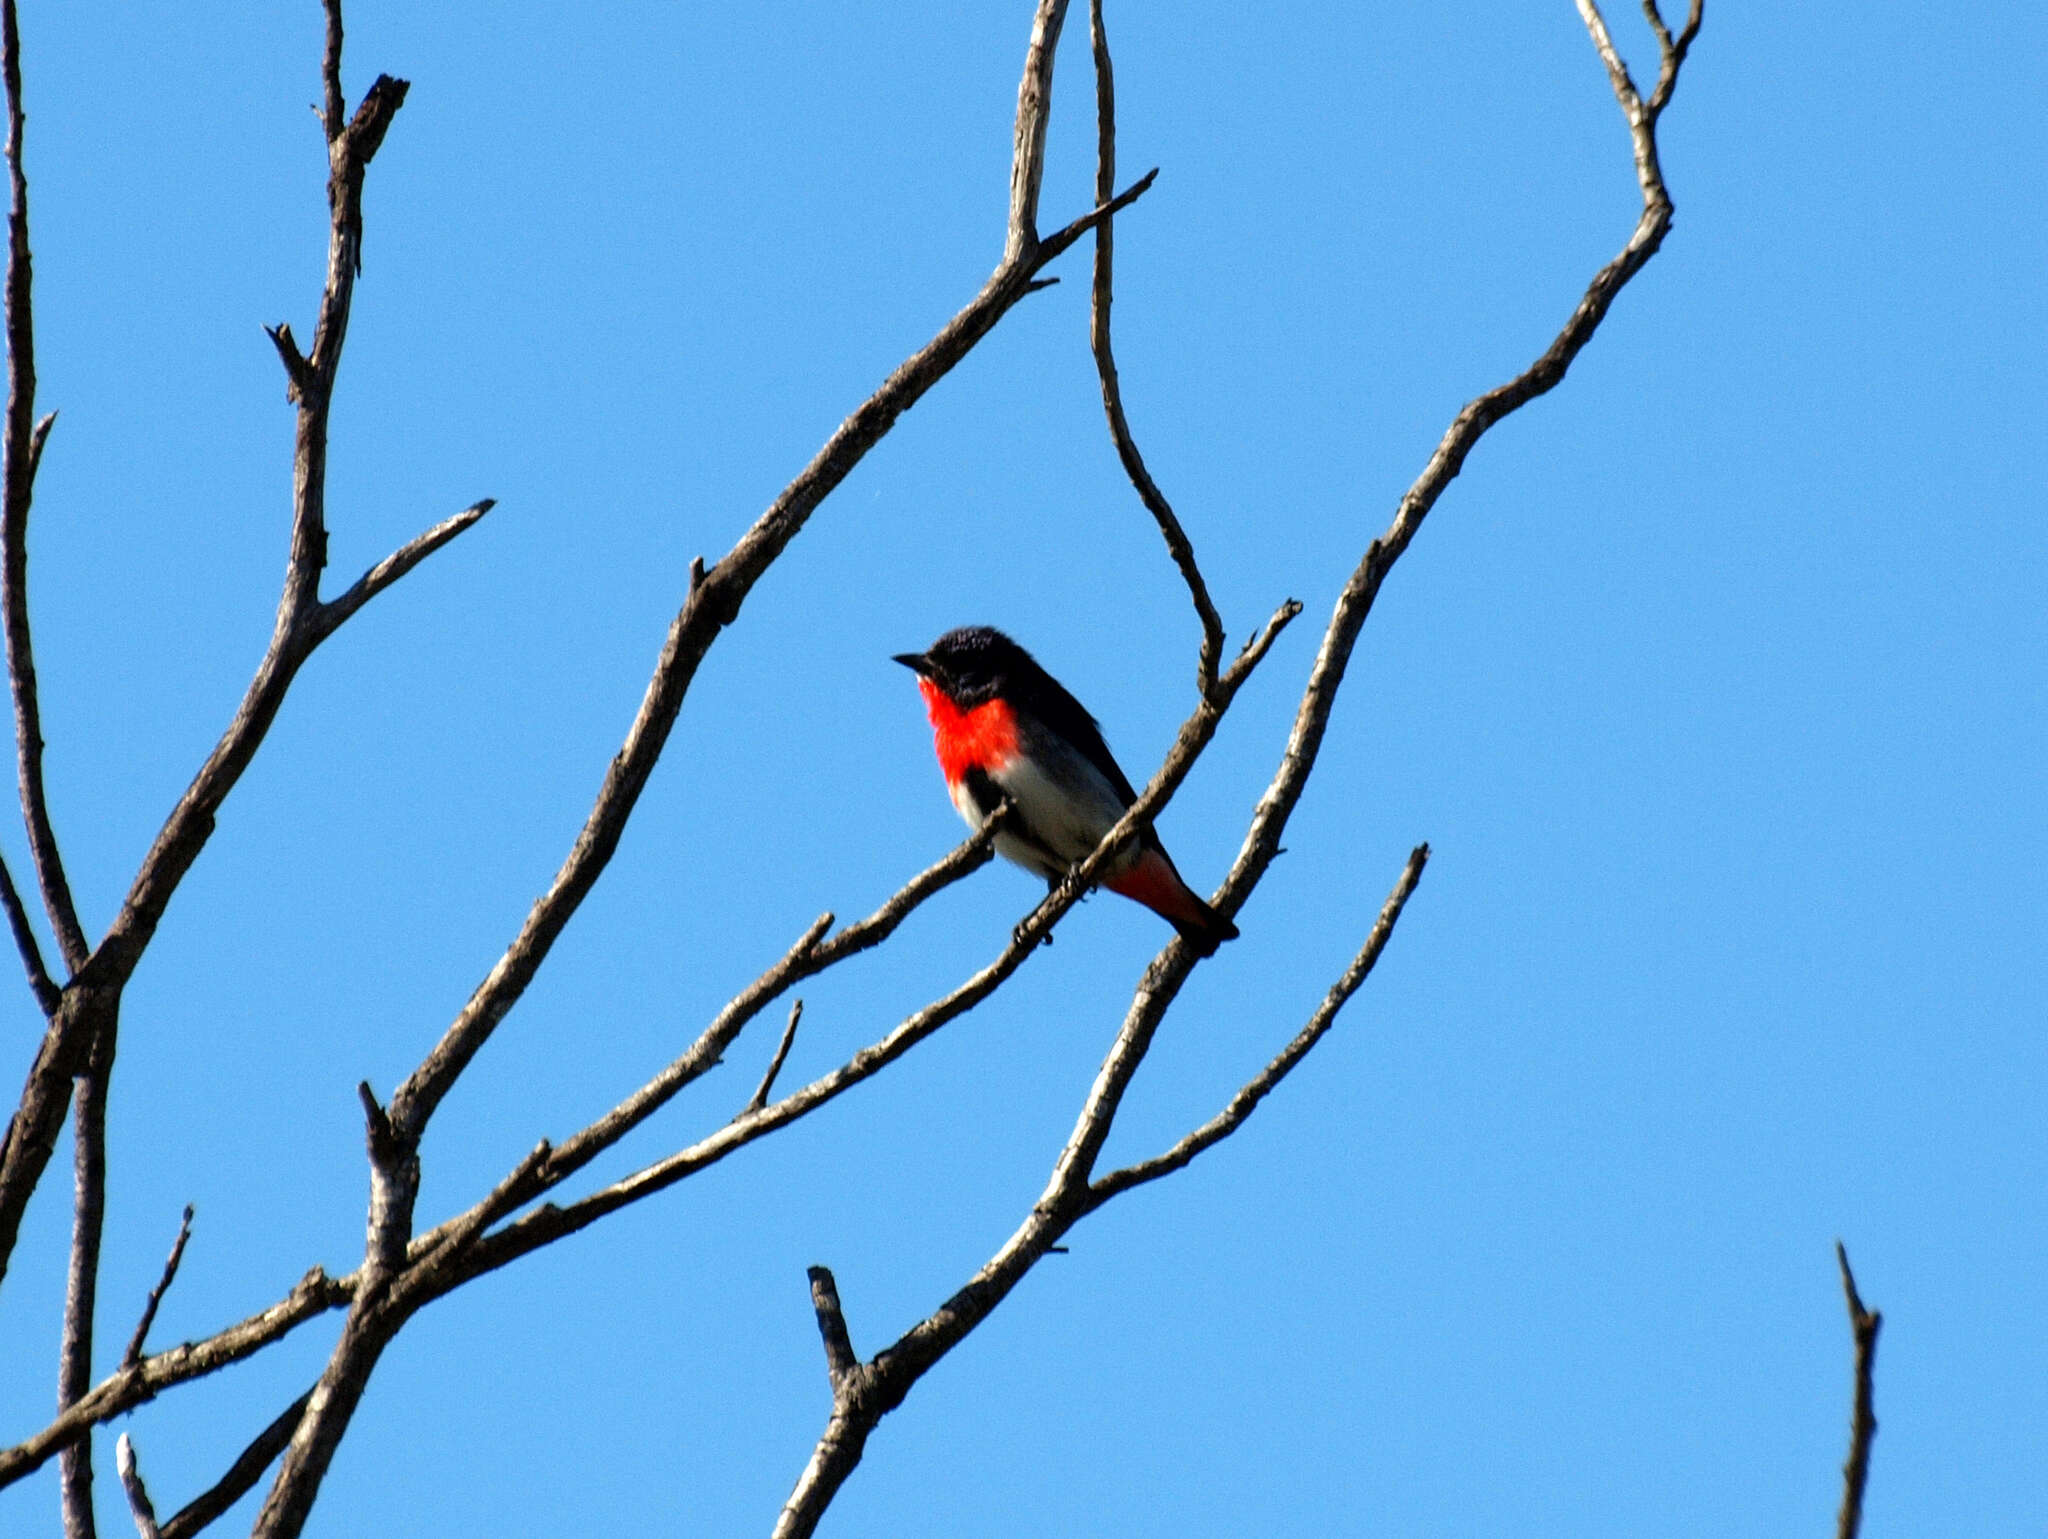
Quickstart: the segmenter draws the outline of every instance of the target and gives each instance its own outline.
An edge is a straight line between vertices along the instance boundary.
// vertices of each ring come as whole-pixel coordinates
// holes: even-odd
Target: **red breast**
[[[920,677],[918,681],[934,731],[935,747],[946,782],[953,786],[971,767],[993,772],[1009,762],[1017,754],[1018,732],[1016,715],[1006,701],[997,698],[963,711],[929,678]]]

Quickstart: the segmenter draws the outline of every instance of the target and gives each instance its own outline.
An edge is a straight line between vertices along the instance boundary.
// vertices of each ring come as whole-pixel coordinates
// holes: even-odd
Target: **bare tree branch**
[[[1415,848],[1393,892],[1389,896],[1363,946],[1301,1030],[1263,1070],[1240,1089],[1222,1111],[1160,1155],[1096,1178],[1090,1185],[1086,1207],[1089,1212],[1130,1188],[1158,1179],[1186,1167],[1201,1153],[1235,1132],[1265,1098],[1317,1044],[1334,1023],[1343,1006],[1370,975],[1426,865],[1430,852],[1426,843]]]
[[[117,1470],[140,1539],[161,1539],[162,1532],[158,1524],[154,1508],[142,1478],[131,1438],[124,1432],[117,1440]]]
[[[54,415],[36,422],[32,268],[29,235],[18,21],[14,0],[0,0],[0,76],[4,76],[8,121],[5,152],[10,178],[5,318],[8,358],[8,393],[4,437],[4,493],[0,493],[0,601],[15,722],[19,790],[32,861],[65,967],[73,974],[82,967],[90,949],[78,919],[49,814],[42,765],[43,745],[28,607],[26,534],[35,474]]]
[[[1837,1539],[1856,1539],[1861,1525],[1871,1446],[1878,1427],[1873,1408],[1873,1375],[1882,1315],[1866,1308],[1859,1294],[1843,1244],[1837,1240],[1836,1252],[1854,1342],[1855,1371],[1850,1450],[1843,1469],[1843,1494],[1838,1516]]]
[[[24,966],[32,992],[46,1017],[56,1013],[62,994],[49,977],[30,921],[4,858],[0,858],[0,905],[4,905],[12,935]]]
[[[1121,1085],[1111,1094],[1104,1085],[1117,1072],[1126,1084],[1137,1063],[1126,1048],[1133,1029],[1128,1021],[1090,1094],[1047,1187],[1013,1235],[961,1290],[867,1363],[852,1357],[841,1319],[837,1328],[844,1359],[836,1361],[825,1308],[820,1306],[834,1402],[827,1425],[778,1520],[774,1539],[806,1539],[862,1456],[867,1437],[883,1416],[900,1405],[924,1374],[981,1323],[1036,1264],[1087,1214],[1139,1181],[1107,1178],[1101,1193],[1089,1187],[1088,1163],[1074,1152],[1099,1143],[1114,1118]],[[1312,1035],[1273,1077],[1275,1083],[1317,1040],[1378,958],[1427,857],[1420,849],[1410,859],[1365,947],[1311,1020]],[[833,1319],[838,1319],[838,1298],[829,1271],[811,1269],[814,1304],[824,1275]],[[1181,948],[1190,967],[1199,959]]]
[[[91,1052],[112,1058],[119,998],[175,891],[211,836],[217,812],[258,749],[302,663],[334,626],[317,593],[326,554],[324,487],[328,414],[360,258],[363,177],[406,93],[407,83],[380,75],[351,121],[341,127],[328,111],[330,232],[327,276],[311,355],[293,375],[297,404],[292,531],[286,575],[270,644],[229,726],[153,841],[115,918],[99,945],[88,953],[63,890],[45,814],[40,816],[40,740],[35,720],[20,541],[28,491],[9,470],[7,505],[0,513],[0,608],[4,608],[32,848],[67,964],[75,975],[47,1029],[0,1151],[0,1278],[12,1254],[23,1213],[50,1160],[62,1121],[66,1084]],[[2,0],[11,111],[10,154],[15,185],[8,293],[10,364],[9,466],[23,463],[12,422],[33,408],[17,399],[34,386],[27,314],[28,281],[25,198],[18,153],[19,97],[12,0]],[[331,109],[338,86],[340,23],[330,0],[326,75]],[[297,349],[283,327],[271,334],[290,368]]]
[[[309,1320],[349,1305],[357,1291],[357,1277],[332,1278],[317,1266],[281,1301],[198,1343],[186,1343],[148,1357],[103,1379],[90,1393],[32,1437],[0,1453],[0,1488],[26,1477],[97,1425],[149,1401],[164,1390],[209,1374],[255,1354]]]
[[[254,1439],[218,1483],[186,1505],[161,1526],[161,1539],[189,1539],[221,1516],[257,1484],[266,1469],[288,1445],[314,1392],[309,1388]]]
[[[58,1405],[60,1413],[83,1398],[90,1389],[99,1263],[104,1222],[106,1105],[113,1032],[105,1029],[85,1073],[77,1079],[74,1098],[74,1217],[58,1368]],[[91,1438],[87,1436],[66,1448],[61,1459],[60,1502],[66,1539],[96,1539]]]
[[[370,1171],[370,1198],[364,1261],[340,1337],[283,1454],[278,1472],[252,1526],[252,1539],[292,1539],[301,1532],[323,1480],[382,1353],[413,1310],[395,1291],[406,1256],[421,1173],[415,1145],[398,1134],[366,1083],[358,1086],[365,1115],[365,1141]]]
[[[431,1259],[463,1253],[479,1229],[501,1217],[507,1200],[526,1201],[580,1169],[711,1066],[743,1026],[791,985],[884,942],[917,906],[991,859],[991,844],[1001,825],[1001,809],[984,828],[910,881],[869,916],[820,943],[833,916],[821,916],[782,959],[733,1000],[680,1058],[612,1111],[555,1148],[544,1143],[483,1202],[413,1241],[406,1260],[409,1274]],[[349,1305],[356,1296],[359,1273],[333,1279],[317,1267],[279,1304],[207,1338],[125,1366],[93,1388],[91,1395],[29,1440],[0,1452],[0,1489],[24,1477],[97,1423],[113,1419],[178,1384],[212,1374],[276,1342],[307,1321]],[[485,1269],[470,1265],[450,1280],[436,1259],[434,1297]]]
[[[829,1379],[835,1390],[859,1366],[859,1359],[853,1349],[832,1273],[824,1266],[812,1266],[808,1271],[812,1297],[826,1359]]]
[[[792,1046],[803,1011],[803,1000],[799,998],[793,1002],[784,1030],[769,1064],[755,1091],[743,1109],[743,1114],[757,1112],[764,1106]]]
[[[976,297],[840,426],[813,460],[718,564],[692,577],[688,597],[673,621],[638,713],[608,770],[590,814],[547,893],[536,902],[521,930],[427,1057],[392,1097],[393,1122],[408,1138],[420,1138],[440,1101],[524,991],[612,856],[663,747],[697,667],[722,629],[734,622],[749,591],[829,494],[910,406],[958,363],[1023,295],[1036,272],[1100,222],[1141,195],[1152,184],[1153,172],[1115,199],[1079,218],[1014,261],[1007,256]]]
[[[419,535],[365,572],[352,586],[332,600],[320,604],[311,626],[317,639],[324,639],[369,601],[409,573],[416,566],[482,519],[495,505],[495,499],[485,498]]]
[[[1010,209],[1004,259],[1005,267],[1024,261],[1037,244],[1036,218],[1043,177],[1046,136],[1050,118],[1051,96],[1057,46],[1068,0],[1038,0],[1018,97],[1011,178]]]
[[[1091,1184],[1093,1168],[1123,1098],[1163,1018],[1198,959],[1176,937],[1148,967],[1044,1192],[1010,1240],[958,1293],[846,1381],[860,1385],[858,1395],[842,1394],[836,1373],[832,1416],[775,1528],[776,1539],[807,1537],[860,1456],[870,1429],[901,1401],[926,1370],[977,1326],[1085,1212],[1149,1176],[1144,1165],[1106,1176],[1101,1197]],[[1555,385],[1600,323],[1617,292],[1656,250],[1671,222],[1672,208],[1657,168],[1654,113],[1636,100],[1591,0],[1578,0],[1628,118],[1645,209],[1623,253],[1598,273],[1563,331],[1530,370],[1466,406],[1403,501],[1387,534],[1372,542],[1337,602],[1302,699],[1282,762],[1255,811],[1238,859],[1214,902],[1219,913],[1233,918],[1279,852],[1284,827],[1305,788],[1354,645],[1382,581],[1475,444],[1494,422]],[[1242,1121],[1263,1091],[1263,1074],[1240,1094],[1253,1093],[1233,1122],[1230,1110],[1169,1152],[1190,1158]],[[1419,847],[1388,904],[1395,917],[1426,857]],[[1675,84],[1680,53],[1675,39],[1664,51],[1664,74]],[[1371,937],[1352,966],[1360,979],[1378,953]],[[1284,1053],[1268,1069],[1275,1083],[1300,1057]],[[1351,970],[1331,994],[1341,1004]],[[1114,832],[1091,859],[1101,859],[1114,842]],[[1302,1053],[1322,1034],[1314,1029]]]
[[[1109,429],[1128,478],[1159,526],[1171,556],[1187,586],[1203,633],[1197,665],[1199,693],[1207,695],[1214,686],[1225,640],[1223,623],[1209,594],[1191,544],[1172,507],[1151,476],[1128,427],[1111,340],[1111,313],[1113,297],[1113,220],[1105,217],[1095,229],[1095,256],[1091,294],[1091,337]],[[1100,0],[1090,0],[1090,19],[1097,94],[1098,142],[1096,193],[1098,204],[1108,202],[1115,185],[1115,117],[1113,73]]]
[[[195,1210],[189,1203],[184,1209],[178,1231],[157,1283],[151,1288],[136,1326],[123,1353],[122,1364],[124,1369],[133,1368],[141,1362],[147,1337],[163,1298],[174,1281],[190,1236]]]

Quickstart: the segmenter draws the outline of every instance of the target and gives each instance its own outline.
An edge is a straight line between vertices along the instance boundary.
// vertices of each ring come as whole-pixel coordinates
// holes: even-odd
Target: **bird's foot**
[[[1019,923],[1013,928],[1012,945],[1021,945],[1025,943],[1028,920]],[[1040,944],[1048,947],[1053,944],[1054,936],[1050,930],[1040,938]]]

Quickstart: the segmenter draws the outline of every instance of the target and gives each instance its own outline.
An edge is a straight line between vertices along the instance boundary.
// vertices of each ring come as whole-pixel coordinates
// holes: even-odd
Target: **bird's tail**
[[[1169,921],[1201,957],[1210,957],[1224,941],[1236,938],[1240,932],[1188,887],[1162,849],[1155,848],[1145,850],[1134,867],[1104,883],[1111,890],[1145,905]]]

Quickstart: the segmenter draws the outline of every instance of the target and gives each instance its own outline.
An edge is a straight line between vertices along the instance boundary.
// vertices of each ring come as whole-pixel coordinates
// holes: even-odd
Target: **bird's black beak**
[[[895,654],[892,659],[915,672],[922,677],[932,677],[933,667],[925,654]]]

